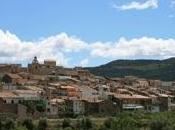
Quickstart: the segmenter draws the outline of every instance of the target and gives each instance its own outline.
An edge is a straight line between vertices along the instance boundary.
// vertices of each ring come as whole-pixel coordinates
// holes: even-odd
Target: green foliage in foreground
[[[64,118],[66,119],[56,119],[52,120],[46,119],[33,120],[29,119],[21,120],[16,120],[8,118],[1,120],[0,121],[0,130],[175,130],[175,112],[154,113],[154,114],[149,113],[131,112],[126,112],[117,115],[114,117],[102,118],[104,119],[100,118],[91,117],[93,118],[87,117],[71,119]]]
[[[46,108],[46,102],[44,100],[40,100],[38,101],[23,101],[21,104],[25,105],[27,108],[27,112],[32,114],[36,111],[40,112],[44,112]]]

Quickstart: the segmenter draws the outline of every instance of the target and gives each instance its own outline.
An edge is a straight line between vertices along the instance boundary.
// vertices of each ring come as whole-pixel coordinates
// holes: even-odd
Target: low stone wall
[[[0,113],[3,114],[12,114],[17,116],[17,118],[25,118],[26,116],[26,109],[27,111],[26,107],[20,104],[0,104]]]

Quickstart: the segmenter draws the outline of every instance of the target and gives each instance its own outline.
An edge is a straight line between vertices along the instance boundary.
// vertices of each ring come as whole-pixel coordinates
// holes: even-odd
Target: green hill
[[[122,77],[130,75],[137,76],[142,78],[153,79],[158,79],[166,81],[174,81],[175,79],[175,58],[169,58],[171,59],[161,60],[116,60],[101,66],[95,67],[90,67],[85,69],[87,69],[92,73],[99,76],[112,77]]]

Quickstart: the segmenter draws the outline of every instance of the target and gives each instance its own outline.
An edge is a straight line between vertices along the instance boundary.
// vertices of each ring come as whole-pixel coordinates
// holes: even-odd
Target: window
[[[49,109],[48,107],[47,112],[50,112],[50,108]]]

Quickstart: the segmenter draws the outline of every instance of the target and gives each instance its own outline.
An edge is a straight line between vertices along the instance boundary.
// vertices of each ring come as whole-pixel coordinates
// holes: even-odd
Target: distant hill
[[[107,64],[96,67],[90,67],[85,69],[87,69],[92,73],[99,76],[114,77],[122,77],[130,75],[137,76],[142,78],[153,79],[158,79],[166,81],[175,81],[175,58],[169,58],[171,59],[159,60],[117,60],[107,63]]]

